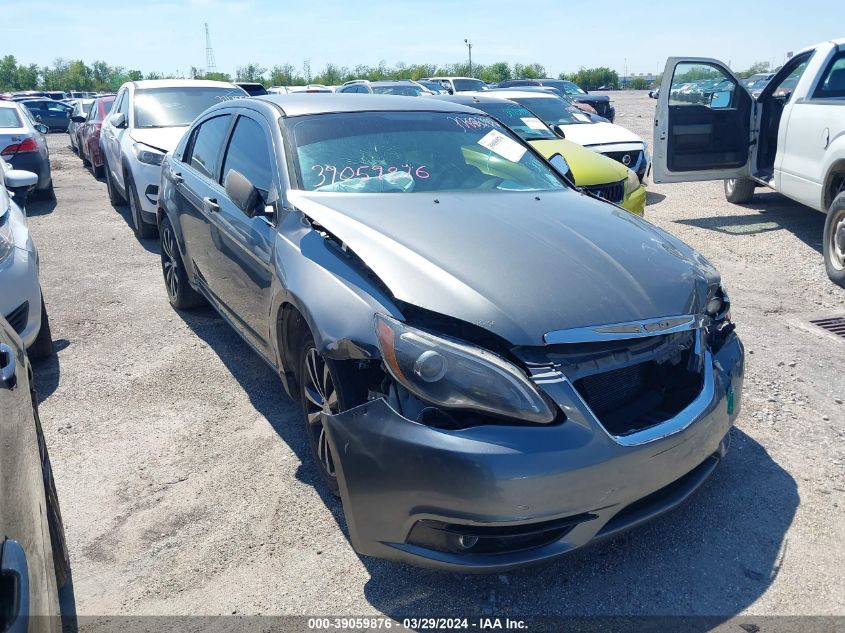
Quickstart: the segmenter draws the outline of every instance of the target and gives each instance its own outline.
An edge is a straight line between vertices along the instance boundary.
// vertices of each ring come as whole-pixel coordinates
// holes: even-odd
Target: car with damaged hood
[[[706,479],[726,452],[731,425],[739,411],[743,377],[743,349],[731,323],[729,299],[712,264],[682,242],[629,212],[577,191],[522,139],[482,111],[446,101],[375,95],[366,99],[337,95],[273,95],[220,104],[204,112],[163,162],[158,214],[162,270],[169,302],[179,311],[209,302],[278,374],[287,393],[302,405],[302,427],[313,454],[315,481],[341,497],[353,548],[361,554],[460,571],[495,571],[547,560],[634,526],[679,504]]]

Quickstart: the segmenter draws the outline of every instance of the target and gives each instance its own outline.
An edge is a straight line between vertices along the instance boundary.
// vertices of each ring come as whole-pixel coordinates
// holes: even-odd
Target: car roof
[[[340,93],[309,94],[301,93],[274,94],[251,97],[248,101],[260,101],[272,104],[281,110],[285,116],[295,116],[315,114],[352,112],[396,111],[462,112],[478,114],[478,111],[466,106],[427,98],[421,99],[410,99],[404,96],[390,95],[368,95]],[[216,108],[226,105],[237,106],[240,100],[214,106]]]
[[[171,80],[143,80],[130,82],[136,89],[165,88],[198,87],[238,88],[234,84],[227,82],[191,79]]]

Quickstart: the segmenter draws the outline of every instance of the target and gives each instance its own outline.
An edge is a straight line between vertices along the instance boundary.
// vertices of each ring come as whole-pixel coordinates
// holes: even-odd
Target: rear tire
[[[48,316],[42,294],[41,303],[41,326],[38,334],[32,345],[28,348],[27,353],[31,361],[35,361],[50,357],[55,353]]]
[[[828,211],[823,234],[823,252],[826,271],[831,281],[845,289],[845,192],[841,192],[833,201]]]
[[[175,232],[169,219],[165,216],[162,220],[160,228],[160,253],[163,275],[169,301],[172,307],[177,310],[188,310],[204,304],[205,300],[203,296],[191,287],[178,245]]]
[[[741,204],[746,203],[751,200],[754,194],[756,186],[756,182],[750,179],[740,178],[742,179],[730,179],[724,181],[724,188],[727,201],[736,204]]]
[[[157,230],[155,225],[148,223],[144,220],[136,186],[131,175],[127,173],[124,177],[133,226],[133,231],[138,239],[149,239],[155,237]]]

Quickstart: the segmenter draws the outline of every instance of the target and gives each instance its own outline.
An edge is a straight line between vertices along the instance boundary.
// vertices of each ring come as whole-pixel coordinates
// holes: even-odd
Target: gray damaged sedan
[[[494,571],[547,560],[642,523],[680,504],[708,477],[727,450],[729,429],[740,409],[744,351],[731,323],[729,299],[713,266],[682,242],[622,209],[570,187],[559,158],[554,169],[507,128],[480,111],[445,101],[369,95],[273,95],[217,104],[202,114],[163,164],[158,216],[163,272],[170,303],[181,311],[208,301],[279,374],[287,393],[301,403],[304,428],[325,486],[342,498],[352,544],[358,553],[460,571]]]

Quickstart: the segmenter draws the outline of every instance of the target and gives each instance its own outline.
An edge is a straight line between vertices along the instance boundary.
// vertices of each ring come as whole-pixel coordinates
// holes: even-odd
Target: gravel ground
[[[720,182],[650,186],[647,218],[698,248],[720,268],[731,295],[735,321],[748,350],[744,403],[728,456],[705,486],[685,506],[642,528],[549,565],[501,575],[464,577],[357,557],[348,543],[341,506],[319,488],[295,406],[284,394],[277,378],[211,309],[183,317],[169,307],[161,278],[157,241],[137,242],[127,224],[127,210],[109,206],[105,183],[95,180],[68,148],[66,135],[50,136],[57,204],[32,203],[31,228],[42,257],[42,282],[59,351],[57,359],[35,369],[42,414],[65,520],[79,614],[384,614],[394,617],[427,615],[638,614],[845,614],[845,556],[843,416],[843,342],[807,324],[812,316],[845,314],[845,292],[827,282],[820,253],[823,217],[774,193],[761,193],[746,207],[726,203]],[[651,141],[653,102],[643,93],[614,93],[620,123]]]

